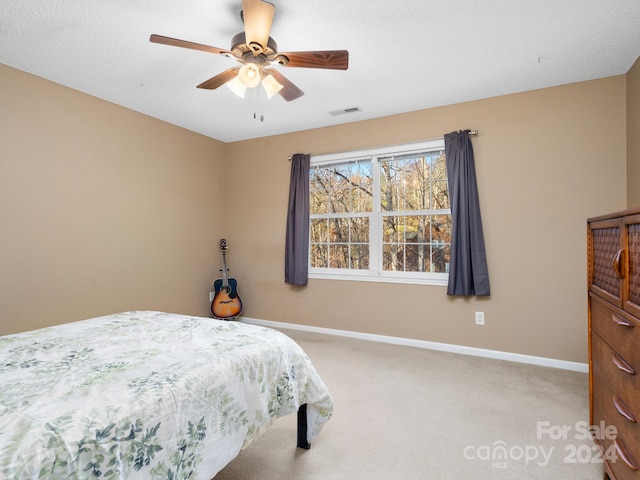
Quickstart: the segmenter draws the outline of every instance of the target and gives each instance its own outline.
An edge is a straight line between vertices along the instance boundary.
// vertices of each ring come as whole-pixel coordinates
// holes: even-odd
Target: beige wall
[[[628,208],[640,207],[640,57],[627,74],[627,156],[628,166],[627,170]]]
[[[234,193],[229,208],[228,238],[234,247],[232,261],[248,317],[470,346],[582,362],[587,360],[586,264],[586,218],[626,207],[626,77],[616,77],[421,111],[369,121],[229,144],[228,191]],[[320,154],[441,137],[446,132],[466,128],[479,129],[480,135],[473,139],[492,291],[490,299],[448,298],[443,287],[320,280],[310,280],[308,287],[291,287],[283,283],[284,237],[290,164],[287,156],[297,152]],[[474,310],[486,311],[486,326],[474,325]]]
[[[332,127],[228,144],[212,140],[0,65],[0,127],[3,131],[0,159],[0,334],[117,311],[150,309],[207,315],[207,293],[219,267],[218,239],[228,238],[231,273],[238,281],[247,317],[404,337],[585,362],[587,358],[586,333],[586,218],[626,207],[626,115],[627,77],[621,76]],[[290,163],[287,156],[297,152],[320,154],[434,138],[461,128],[479,129],[474,143],[492,289],[491,299],[450,299],[443,287],[312,280],[306,288],[293,288],[283,283],[284,234]],[[486,327],[474,326],[473,311],[486,311]]]
[[[162,310],[207,315],[210,284],[217,275],[211,264],[219,261],[218,240],[224,233],[225,211],[218,203],[225,195],[224,144],[10,68],[0,65],[0,278],[0,335],[113,312],[137,309]]]

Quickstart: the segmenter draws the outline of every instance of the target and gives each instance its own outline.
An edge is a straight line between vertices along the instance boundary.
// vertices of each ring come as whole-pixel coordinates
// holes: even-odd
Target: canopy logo
[[[469,461],[478,461],[491,462],[492,468],[505,469],[509,467],[509,462],[522,462],[526,465],[548,466],[557,449],[564,455],[562,461],[567,464],[586,463],[602,463],[605,458],[613,464],[617,459],[617,452],[613,444],[606,451],[601,452],[599,448],[589,440],[592,438],[600,440],[614,440],[617,435],[617,428],[612,425],[607,425],[603,422],[597,425],[591,425],[587,422],[581,421],[577,422],[573,425],[563,425],[553,424],[548,421],[538,421],[536,425],[536,440],[545,442],[545,444],[509,445],[504,440],[497,440],[491,444],[481,445],[468,445],[463,450],[463,457]],[[562,445],[548,444],[551,442],[566,442]]]

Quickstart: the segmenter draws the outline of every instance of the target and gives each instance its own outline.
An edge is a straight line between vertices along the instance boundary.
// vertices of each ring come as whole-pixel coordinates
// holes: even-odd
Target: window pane
[[[310,262],[311,267],[320,268],[328,268],[328,244],[312,244],[310,250],[311,261]]]
[[[425,244],[414,244],[410,245],[407,245],[406,252],[406,260],[405,271],[418,272],[422,272],[429,271],[429,267],[428,260],[430,256],[430,252],[429,245]]]
[[[330,224],[329,231],[329,239],[332,243],[336,242],[343,243],[347,243],[349,240],[349,219],[341,218],[334,218],[329,220]]]
[[[352,163],[344,165],[335,168],[335,173],[337,181],[336,188],[347,188],[350,186],[359,184],[358,171],[359,173],[358,165]]]
[[[403,271],[404,259],[404,252],[399,245],[395,244],[385,244],[383,247],[383,270],[388,271]]]
[[[385,216],[383,220],[383,243],[402,243],[404,240],[404,226],[402,223],[405,217]]]
[[[364,270],[369,269],[369,245],[364,245],[356,244],[351,246],[351,269],[362,269]]]
[[[432,272],[443,273],[449,273],[450,255],[450,244],[444,245],[435,245],[433,246],[431,258]]]
[[[327,192],[311,190],[310,193],[310,214],[321,214],[328,213],[328,209]]]
[[[366,217],[358,217],[356,218],[350,218],[350,241],[360,243],[369,243],[369,219]]]
[[[314,168],[310,170],[310,214],[322,214],[328,212],[328,202],[329,182],[326,169]]]
[[[433,152],[431,155],[431,177],[434,181],[445,180],[447,179],[446,164],[446,158],[443,150],[442,152]]]
[[[451,215],[435,215],[432,217],[431,230],[431,241],[435,243],[445,243],[450,244],[451,240]]]
[[[355,185],[366,187],[371,187],[373,184],[373,179],[372,170],[373,166],[370,159],[363,161],[357,162],[354,166],[352,170],[352,179]]]
[[[327,171],[329,181],[329,185],[330,189],[344,188],[345,184],[344,178],[340,171],[340,167],[335,167],[333,168],[328,168]]]
[[[350,210],[350,189],[340,188],[342,189],[333,189],[330,191],[329,204],[329,213],[348,213]]]
[[[448,192],[448,188],[447,181],[445,180],[443,181],[439,181],[433,182],[432,187],[432,209],[448,209],[450,208]]]
[[[340,244],[330,244],[330,249],[329,268],[349,268],[349,252],[348,245]]]
[[[349,186],[351,190],[351,212],[370,212],[372,208],[372,186],[373,182],[372,169],[372,164],[370,160],[366,160],[350,164],[348,170]]]
[[[312,219],[310,223],[311,225],[311,230],[310,237],[311,243],[326,243],[328,240],[328,219]]]
[[[352,207],[351,211],[355,213],[366,212],[371,212],[373,200],[371,184],[365,186],[357,186],[352,189],[352,196],[351,203]]]
[[[395,170],[393,170],[389,161],[380,161],[380,181],[381,185],[380,188],[381,196],[380,194],[381,209],[384,211],[388,211],[397,210],[396,203],[393,199],[397,197],[397,183],[394,176],[395,174]]]
[[[413,181],[407,184],[405,198],[405,205],[404,210],[422,210],[430,208],[430,198],[429,184],[424,182],[419,182]]]
[[[411,243],[420,243],[429,241],[429,216],[419,215],[421,216],[409,216],[405,217],[406,228],[405,241]]]

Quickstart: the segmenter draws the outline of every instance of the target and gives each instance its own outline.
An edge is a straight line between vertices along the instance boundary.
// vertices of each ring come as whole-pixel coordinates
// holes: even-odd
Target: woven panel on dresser
[[[629,225],[628,234],[629,271],[629,300],[636,305],[640,305],[640,224]]]
[[[600,228],[592,230],[593,240],[593,260],[594,264],[593,279],[593,284],[599,287],[615,296],[619,296],[619,281],[612,267],[612,261],[616,252],[620,249],[620,231],[618,227],[612,227],[608,228]]]

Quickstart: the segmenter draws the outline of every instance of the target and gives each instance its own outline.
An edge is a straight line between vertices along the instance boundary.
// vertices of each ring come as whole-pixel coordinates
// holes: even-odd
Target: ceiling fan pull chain
[[[264,123],[264,91],[262,88],[258,89],[259,90],[259,94],[260,98],[259,97],[260,109],[260,121]]]
[[[256,119],[257,119],[257,112],[256,93],[256,89],[253,89],[252,94],[252,100],[254,113],[253,114],[253,118]]]
[[[253,89],[253,111],[254,109],[253,118],[258,120],[258,113],[260,114],[259,118],[262,123],[264,120],[264,111],[263,113],[264,105],[263,98],[262,89]],[[259,92],[260,97],[258,99],[256,91],[260,91]]]

